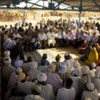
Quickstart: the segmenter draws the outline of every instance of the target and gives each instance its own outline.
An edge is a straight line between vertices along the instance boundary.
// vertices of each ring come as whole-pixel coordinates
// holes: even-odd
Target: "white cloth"
[[[67,72],[67,64],[65,62],[61,62],[63,63],[60,63],[60,66],[61,68],[58,73],[63,74]]]
[[[47,35],[45,34],[40,34],[42,33],[38,34],[38,39],[41,40],[47,40]]]
[[[22,82],[19,81],[17,85],[17,91],[20,92],[27,94],[31,94],[32,92],[33,82],[30,81]]]
[[[14,72],[10,75],[8,82],[8,88],[10,88],[11,89],[16,87],[17,83],[19,80],[19,79],[18,75]]]
[[[22,67],[23,71],[27,73],[29,71],[35,69],[37,69],[38,63],[33,61],[31,62],[24,63]]]
[[[47,73],[47,79],[46,83],[51,84],[53,87],[54,92],[57,93],[58,89],[60,89],[62,85],[63,82],[59,75],[55,73]]]
[[[98,94],[97,90],[92,90],[94,91],[89,92],[91,91],[84,91],[82,95],[82,99],[80,100],[86,100],[84,99],[88,97],[91,98],[91,100],[100,100],[98,98]]]
[[[76,97],[80,97],[82,92],[83,92],[83,86],[82,81],[80,76],[76,77],[73,76],[72,78],[73,82],[72,86],[75,88],[76,93]]]
[[[35,95],[31,94],[26,96],[25,95],[25,100],[45,100],[45,99],[38,95]]]
[[[71,59],[63,61],[66,62],[68,70],[69,70],[73,71],[74,69],[73,65],[74,59],[71,58]]]
[[[92,39],[92,36],[91,35],[87,35],[86,38],[86,39],[89,43]]]
[[[39,73],[37,76],[37,80],[41,82],[46,82],[47,80],[47,75],[44,73]]]
[[[6,64],[8,65],[4,65],[2,70],[3,72],[3,77],[8,80],[10,75],[11,75],[11,73],[15,71],[15,68],[10,64]]]
[[[48,84],[45,86],[43,86],[43,89],[40,95],[42,97],[46,100],[55,100],[54,94],[53,91],[52,85]]]
[[[17,68],[22,66],[23,64],[23,60],[18,59],[18,61],[17,59],[14,63],[14,66]]]
[[[75,89],[73,88],[70,89],[62,88],[60,89],[59,90],[57,96],[57,100],[75,100]]]
[[[32,80],[37,79],[37,75],[42,72],[40,72],[40,71],[36,69],[33,69],[28,72],[27,73],[28,77],[29,75],[30,80]]]
[[[3,44],[3,47],[7,49],[9,48],[9,44],[12,42],[11,38],[7,38]]]
[[[90,73],[92,78],[96,76],[95,75],[96,69],[92,69],[91,71],[90,69]]]
[[[19,34],[13,34],[14,38],[18,38],[22,39],[22,36]]]

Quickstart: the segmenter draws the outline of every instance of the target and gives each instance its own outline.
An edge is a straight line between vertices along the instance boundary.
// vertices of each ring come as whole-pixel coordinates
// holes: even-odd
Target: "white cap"
[[[23,60],[16,60],[14,64],[16,68],[21,67],[23,64]]]
[[[92,68],[95,68],[96,66],[95,62],[92,62],[91,65]]]
[[[8,50],[7,49],[4,53],[4,57],[9,57],[10,55],[10,51]]]
[[[25,95],[25,100],[45,100],[45,99],[38,95],[35,95],[31,94],[26,96]]]
[[[47,75],[44,73],[39,73],[37,76],[37,80],[41,82],[43,82],[47,81]]]
[[[82,74],[88,74],[90,71],[89,66],[83,66],[82,70]]]
[[[6,64],[11,64],[12,61],[10,57],[4,57],[3,61],[5,65]]]
[[[88,90],[92,91],[93,89],[94,91],[94,84],[90,82],[88,84],[87,82],[87,86],[86,84]]]

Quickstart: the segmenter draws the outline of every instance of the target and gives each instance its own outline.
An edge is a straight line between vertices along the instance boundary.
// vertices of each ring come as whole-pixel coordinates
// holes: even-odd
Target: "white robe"
[[[3,70],[3,77],[8,80],[9,78],[9,77],[14,70],[15,72],[15,68],[10,64],[6,65],[4,65],[3,68],[2,72]]]
[[[53,91],[52,85],[48,84],[45,86],[43,86],[43,89],[40,95],[42,97],[46,100],[55,100],[54,94]]]
[[[40,71],[36,69],[33,69],[28,72],[27,73],[27,74],[31,81],[32,80],[37,79],[37,75],[42,72],[40,72]]]
[[[47,83],[52,85],[53,87],[54,92],[56,93],[58,90],[59,89],[63,86],[62,85],[63,82],[59,75],[55,73],[49,73],[51,74],[47,74],[47,82],[46,80]]]
[[[75,100],[75,89],[73,88],[70,89],[62,88],[60,89],[59,90],[57,96],[57,100]]]
[[[14,72],[10,75],[8,82],[8,88],[15,88],[17,84],[17,83],[19,80],[19,79],[18,75]]]
[[[20,92],[27,94],[31,94],[32,93],[32,89],[33,83],[34,82],[28,81],[24,82],[18,82],[17,88],[17,92],[21,93]]]
[[[94,91],[84,91],[82,95],[82,99],[80,100],[86,100],[84,99],[88,97],[91,98],[91,100],[100,100],[98,98],[98,94],[97,90],[92,90]]]
[[[29,71],[33,69],[37,69],[38,63],[33,61],[31,62],[24,63],[22,67],[23,71],[27,73]]]
[[[98,91],[100,94],[100,78],[93,78],[93,83],[95,87]]]
[[[81,77],[75,77],[73,76],[72,78],[73,82],[72,86],[75,88],[76,92],[76,97],[80,96],[83,91],[83,87],[82,84],[83,86],[82,82]]]

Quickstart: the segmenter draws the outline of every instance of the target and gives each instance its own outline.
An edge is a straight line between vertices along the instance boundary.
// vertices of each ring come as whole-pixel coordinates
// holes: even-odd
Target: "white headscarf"
[[[90,71],[89,67],[87,66],[83,66],[82,71],[83,76],[84,74],[88,74]]]
[[[10,57],[4,57],[3,61],[5,65],[6,64],[11,64],[12,61]]]
[[[39,73],[37,76],[37,80],[41,82],[43,82],[47,81],[47,75],[44,73]]]
[[[92,91],[93,89],[94,91],[94,84],[90,82],[88,84],[87,82],[87,86],[86,84],[88,90]]]
[[[10,51],[8,50],[7,49],[4,53],[4,57],[9,57],[10,55]]]
[[[73,63],[73,67],[76,69],[78,69],[80,67],[80,63],[78,61],[74,61]]]
[[[96,78],[100,78],[100,69],[98,68],[97,67],[95,74]]]
[[[67,70],[67,66],[65,62],[61,62],[60,65],[61,68],[58,73],[64,74],[64,72],[65,74]]]
[[[92,68],[95,68],[96,66],[95,62],[92,62],[91,65]]]
[[[21,67],[23,64],[23,60],[16,60],[14,64],[16,68]]]
[[[25,95],[25,100],[45,100],[45,99],[38,95],[35,95],[31,94],[26,96]]]

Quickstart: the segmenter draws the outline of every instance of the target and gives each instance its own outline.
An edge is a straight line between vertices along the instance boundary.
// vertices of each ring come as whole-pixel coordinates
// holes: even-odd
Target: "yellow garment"
[[[90,64],[93,62],[97,63],[96,62],[98,61],[99,57],[98,53],[95,47],[93,47],[89,54],[88,58],[85,63],[89,65]]]
[[[26,76],[25,73],[21,72],[19,74],[19,80],[25,80]]]

